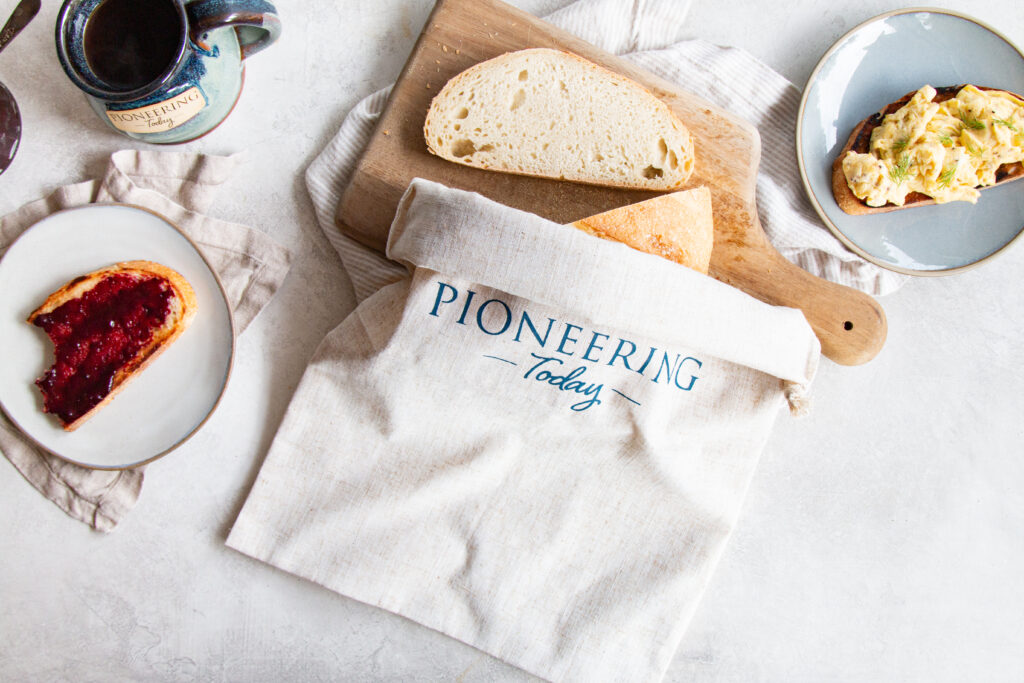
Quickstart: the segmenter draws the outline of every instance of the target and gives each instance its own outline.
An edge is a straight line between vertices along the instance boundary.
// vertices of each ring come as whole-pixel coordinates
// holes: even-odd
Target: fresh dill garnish
[[[993,124],[1000,125],[1006,127],[1015,132],[1020,132],[1018,128],[1009,120],[1005,119],[993,119]]]
[[[985,151],[983,147],[977,146],[969,142],[965,142],[964,146],[967,149],[968,153],[977,158],[983,157]]]
[[[941,144],[946,147],[952,147],[953,143],[953,139],[948,135],[940,135],[938,138]]]
[[[962,111],[959,116],[965,127],[974,130],[983,130],[986,128],[986,124],[976,118],[972,118]]]
[[[957,161],[952,165],[944,169],[938,179],[940,187],[948,187],[955,176],[957,168]]]
[[[896,152],[903,152],[908,146],[910,141],[908,137],[903,137],[893,143],[892,150]]]
[[[901,184],[906,181],[909,174],[910,160],[910,155],[904,152],[899,158],[895,166],[892,167],[889,171],[889,175],[893,182],[897,184]]]

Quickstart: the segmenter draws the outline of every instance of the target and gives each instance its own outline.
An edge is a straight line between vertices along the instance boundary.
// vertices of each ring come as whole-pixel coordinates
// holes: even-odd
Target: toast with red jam
[[[55,414],[68,432],[76,429],[116,396],[132,378],[140,373],[181,335],[194,317],[197,307],[195,293],[183,276],[168,267],[149,261],[131,261],[116,264],[73,279],[51,294],[28,318],[28,322],[44,330],[55,346],[55,362],[36,382],[44,398],[44,412]]]

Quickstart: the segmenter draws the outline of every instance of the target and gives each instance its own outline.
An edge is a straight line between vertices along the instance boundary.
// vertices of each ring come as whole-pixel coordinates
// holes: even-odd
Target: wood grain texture
[[[533,47],[549,47],[571,51],[640,83],[674,110],[691,131],[696,147],[696,169],[687,187],[706,186],[711,190],[716,233],[709,274],[766,302],[801,309],[821,341],[823,353],[837,363],[853,365],[873,359],[884,343],[887,327],[881,306],[872,298],[856,290],[822,280],[787,262],[770,244],[759,224],[754,200],[761,139],[752,125],[656,76],[498,0],[439,0],[393,89],[379,123],[338,205],[337,221],[341,231],[363,244],[382,252],[398,202],[413,177],[422,177],[456,188],[477,192],[494,200],[565,224],[658,195],[650,192],[609,188],[492,172],[451,163],[430,154],[423,138],[423,124],[432,98],[450,78],[474,64],[509,51]]]

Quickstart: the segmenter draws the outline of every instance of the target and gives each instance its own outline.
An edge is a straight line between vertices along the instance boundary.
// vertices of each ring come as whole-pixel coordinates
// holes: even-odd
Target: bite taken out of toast
[[[837,203],[844,212],[855,215],[870,214],[951,201],[976,202],[981,189],[1024,178],[1024,99],[1013,93],[985,86],[958,85],[935,88],[928,86],[907,94],[856,125],[832,165],[832,190]]]
[[[140,373],[184,332],[196,313],[197,303],[194,291],[185,278],[171,268],[149,261],[129,261],[115,264],[75,278],[52,293],[28,318],[28,322],[43,329],[54,344],[54,364],[35,382],[43,395],[45,412],[55,414],[67,432],[76,429],[116,396],[130,380]]]

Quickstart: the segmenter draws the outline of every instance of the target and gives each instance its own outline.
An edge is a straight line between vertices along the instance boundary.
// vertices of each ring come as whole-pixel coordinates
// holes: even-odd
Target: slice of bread
[[[181,335],[196,314],[197,302],[193,288],[179,273],[163,265],[149,261],[130,261],[116,264],[73,279],[51,294],[28,318],[28,322],[44,329],[55,345],[55,364],[36,382],[44,396],[44,411],[57,414],[67,432],[76,429],[105,405]]]
[[[635,204],[622,207],[577,221],[571,225],[590,234],[623,243],[638,250],[668,259],[707,275],[713,246],[713,230],[711,194],[707,187],[701,187],[663,195]]]
[[[680,189],[691,175],[695,164],[694,147],[689,131],[667,105],[638,84],[571,53],[538,47],[509,53],[477,64],[451,79],[433,100],[423,128],[429,151],[445,159],[477,168],[599,185],[660,191]]]
[[[904,204],[899,206],[889,203],[879,207],[872,207],[855,195],[850,188],[843,170],[843,160],[849,151],[860,153],[869,153],[872,133],[883,121],[886,116],[897,111],[907,104],[917,91],[908,93],[898,100],[887,105],[883,109],[857,124],[852,131],[847,141],[834,160],[832,168],[832,191],[838,205],[846,214],[859,215],[881,213],[917,206],[929,205],[937,203],[930,196],[917,192],[911,192],[907,196]],[[1004,164],[998,169],[996,184],[979,188],[992,187],[1024,177],[1024,165],[1018,162],[1011,164]],[[965,85],[937,87],[935,97],[932,101],[938,103],[954,98]],[[976,86],[979,90],[990,91],[999,89],[981,86]],[[1009,93],[1019,99],[1023,99],[1019,94]]]

